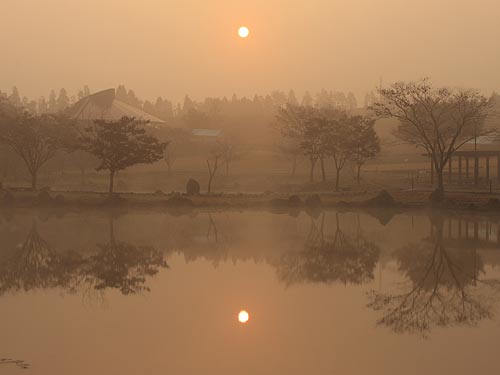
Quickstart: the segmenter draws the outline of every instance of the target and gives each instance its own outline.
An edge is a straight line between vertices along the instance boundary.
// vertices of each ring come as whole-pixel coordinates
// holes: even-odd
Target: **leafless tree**
[[[3,127],[0,133],[0,142],[10,147],[22,159],[30,174],[32,188],[36,190],[38,174],[42,166],[55,157],[58,151],[66,149],[70,147],[73,130],[69,120],[57,115],[49,114],[35,115],[28,112],[21,112],[9,120],[11,121]]]
[[[210,154],[206,161],[208,169],[209,174],[209,178],[207,190],[208,194],[212,193],[211,192],[212,185],[213,179],[216,173],[219,166],[219,162],[222,156],[222,152],[219,146],[220,145],[216,145],[211,149]]]
[[[437,174],[437,188],[440,193],[444,192],[443,179],[443,170],[453,153],[459,149],[462,145],[480,135],[485,135],[488,131],[483,125],[490,112],[490,103],[485,97],[475,90],[453,90],[446,88],[434,88],[428,78],[415,82],[398,82],[385,89],[381,87],[378,91],[381,97],[380,101],[373,104],[371,108],[378,116],[396,118],[401,122],[394,132],[395,136],[407,143],[423,148],[430,157]]]

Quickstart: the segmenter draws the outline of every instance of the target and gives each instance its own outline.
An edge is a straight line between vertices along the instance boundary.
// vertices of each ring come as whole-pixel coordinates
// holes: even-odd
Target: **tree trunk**
[[[297,165],[297,157],[298,156],[294,155],[292,161],[292,171],[291,176],[294,177],[295,177]]]
[[[209,195],[211,192],[211,187],[213,176],[214,175],[210,175],[209,178],[207,192]]]
[[[312,158],[310,158],[311,167],[310,168],[310,182],[313,183],[314,181],[314,171],[316,163],[316,159]]]
[[[358,164],[357,167],[357,184],[360,185],[360,178],[361,168],[361,164]]]
[[[325,169],[324,158],[322,158],[324,157],[320,158],[320,162],[322,175],[322,181],[325,182],[326,182],[326,174]]]
[[[111,196],[113,195],[114,183],[115,172],[113,171],[111,172],[110,172],[109,189],[109,195]]]
[[[226,170],[226,177],[230,176],[229,175],[229,164],[227,161],[225,166]]]
[[[340,175],[340,169],[338,168],[336,168],[336,176],[335,187],[335,191],[339,191]]]
[[[39,171],[35,171],[31,172],[31,178],[32,176],[31,184],[32,190],[36,190],[37,186],[37,172]]]
[[[436,171],[438,179],[438,184],[437,188],[440,192],[444,193],[443,173],[443,168],[439,168],[441,169],[437,169]]]
[[[210,165],[210,162],[211,161],[207,160],[207,165],[209,173],[209,180],[207,189],[207,193],[210,194],[211,192],[211,186],[213,178],[218,168],[218,158],[215,158],[214,164],[213,167]]]
[[[86,177],[85,168],[83,167],[80,168],[81,172],[81,185],[84,186],[86,185]]]

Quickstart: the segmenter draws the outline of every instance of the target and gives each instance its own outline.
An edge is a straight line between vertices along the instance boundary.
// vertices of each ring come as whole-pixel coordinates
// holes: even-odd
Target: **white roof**
[[[214,137],[219,137],[222,132],[221,130],[215,129],[193,129],[191,133],[195,136]]]
[[[125,116],[128,117],[133,117],[140,120],[148,121],[152,123],[161,124],[165,123],[164,121],[158,118],[115,98],[115,89],[109,89],[88,96],[82,99],[69,109],[70,116],[75,119],[88,121],[99,120],[115,121],[120,119]]]

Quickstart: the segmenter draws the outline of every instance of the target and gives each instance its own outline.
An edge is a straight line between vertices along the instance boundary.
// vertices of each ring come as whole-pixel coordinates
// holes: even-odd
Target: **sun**
[[[247,311],[243,310],[239,312],[238,317],[238,321],[241,323],[247,323],[249,319],[249,315]]]
[[[243,38],[247,38],[249,36],[250,32],[247,26],[242,26],[238,29],[238,33],[239,37]]]

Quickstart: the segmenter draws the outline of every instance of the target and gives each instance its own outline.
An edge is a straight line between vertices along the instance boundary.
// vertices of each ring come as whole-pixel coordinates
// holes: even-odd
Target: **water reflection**
[[[151,246],[136,246],[130,243],[117,240],[114,231],[114,219],[109,217],[109,242],[96,244],[96,249],[87,256],[73,250],[57,251],[40,235],[35,219],[32,223],[31,228],[23,243],[14,250],[12,255],[0,262],[0,295],[23,290],[58,288],[73,293],[80,291],[87,293],[94,291],[103,291],[107,289],[115,289],[126,295],[150,290],[146,284],[147,278],[156,275],[161,268],[167,268],[167,264],[162,253],[158,250]]]
[[[151,278],[168,267],[165,259],[180,253],[186,263],[207,261],[215,267],[229,260],[235,264],[248,261],[255,266],[254,279],[261,277],[257,266],[263,265],[277,275],[280,288],[303,284],[327,284],[333,288],[336,284],[344,284],[349,293],[360,293],[348,287],[355,285],[376,290],[369,293],[368,310],[379,325],[400,333],[415,333],[426,336],[434,327],[477,325],[481,320],[493,318],[500,293],[500,282],[491,265],[500,246],[497,223],[491,219],[442,216],[419,216],[397,215],[389,222],[379,220],[378,215],[331,211],[300,214],[296,217],[258,212],[247,213],[203,212],[173,217],[156,213],[123,215],[120,219],[120,235],[115,229],[117,218],[111,217],[75,215],[69,218],[51,218],[43,223],[24,213],[21,221],[15,212],[0,228],[4,241],[0,248],[0,296],[8,293],[38,289],[57,289],[69,293],[82,293],[85,297],[100,298],[106,290],[114,290],[125,296],[150,290]],[[383,265],[395,265],[394,274],[380,288]],[[21,240],[5,229],[13,227],[28,231]],[[196,282],[197,274],[188,276]],[[484,250],[496,250],[485,255]],[[66,229],[58,229],[63,223]]]
[[[104,244],[97,244],[97,252],[93,255],[84,260],[78,270],[77,282],[73,288],[76,289],[81,285],[87,285],[87,288],[98,290],[113,289],[118,289],[123,295],[134,294],[143,291],[150,291],[146,284],[147,278],[156,275],[159,269],[168,267],[161,252],[151,246],[136,246],[116,239],[115,235],[113,218],[109,218],[109,242]]]
[[[40,235],[37,229],[36,221],[33,220],[31,228],[24,242],[19,248],[15,250],[13,255],[0,264],[0,294],[4,294],[8,291],[17,291],[21,290],[28,291],[32,289],[64,287],[68,286],[81,261],[78,255],[71,252],[62,254],[55,251]]]
[[[10,366],[8,365],[13,366],[26,370],[30,368],[30,364],[22,360],[18,360],[7,358],[0,358],[0,367],[1,365]]]
[[[373,292],[369,306],[375,310],[383,313],[383,317],[378,321],[379,325],[387,326],[396,332],[418,333],[426,336],[434,326],[474,325],[483,319],[493,317],[494,308],[499,296],[500,280],[487,278],[483,262],[474,245],[480,243],[479,239],[467,243],[448,237],[444,238],[444,216],[432,216],[429,236],[418,242],[410,244],[396,251],[393,255],[398,265],[398,270],[408,281],[398,291],[381,293]]]
[[[341,221],[339,213],[335,213],[335,223],[333,227],[333,234],[325,235],[325,212],[317,219],[311,216],[310,230],[303,249],[299,251],[288,252],[283,255],[276,266],[279,279],[288,285],[306,282],[319,283],[326,283],[337,282],[359,284],[373,280],[375,267],[379,256],[379,247],[365,238],[358,219],[356,232],[352,236],[341,229]]]

